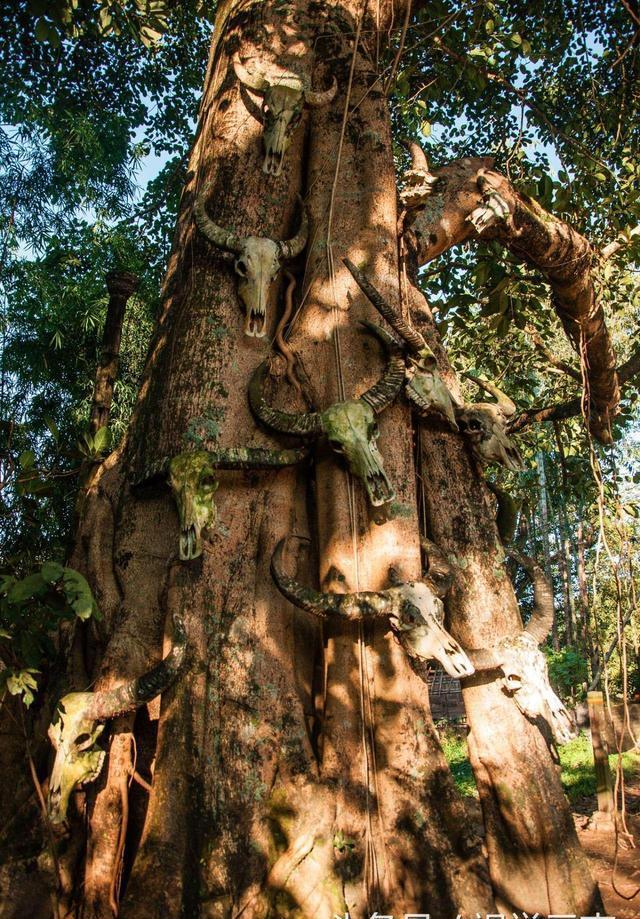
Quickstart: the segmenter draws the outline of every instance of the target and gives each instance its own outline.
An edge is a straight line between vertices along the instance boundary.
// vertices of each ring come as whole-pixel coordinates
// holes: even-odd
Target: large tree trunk
[[[96,687],[103,688],[139,672],[160,653],[163,622],[175,610],[183,614],[190,643],[188,673],[163,702],[156,730],[146,717],[114,724],[108,767],[89,796],[85,866],[75,874],[83,918],[111,916],[119,897],[122,917],[332,916],[348,911],[356,919],[374,912],[431,910],[434,917],[494,908],[479,839],[471,832],[431,721],[426,684],[383,625],[368,628],[330,623],[324,632],[280,597],[269,575],[269,560],[277,540],[290,533],[317,535],[318,554],[298,559],[298,578],[339,590],[385,587],[390,566],[407,579],[421,575],[411,431],[407,410],[397,405],[383,418],[381,441],[389,474],[399,494],[393,511],[374,522],[359,487],[321,446],[317,451],[313,514],[308,520],[308,468],[270,473],[223,473],[216,497],[219,524],[199,561],[176,563],[177,520],[170,496],[138,498],[129,490],[128,478],[189,447],[273,445],[257,428],[247,406],[247,380],[267,352],[266,340],[245,338],[232,266],[196,231],[192,218],[195,195],[206,187],[209,215],[239,233],[284,238],[292,235],[297,192],[307,188],[311,230],[304,303],[291,343],[300,354],[320,408],[363,391],[381,370],[376,347],[357,329],[357,318],[376,318],[343,268],[329,275],[327,251],[362,259],[397,278],[396,197],[387,103],[374,78],[372,20],[366,19],[354,58],[354,37],[361,13],[358,3],[286,5],[276,3],[228,3],[221,12],[165,290],[165,304],[127,444],[103,465],[89,496],[75,560],[91,577],[103,609],[109,636]],[[251,114],[230,62],[236,50],[243,59],[267,56],[310,76],[316,64],[318,86],[336,74],[340,89],[331,107],[314,111],[306,134],[299,128],[278,179],[262,173],[261,123]],[[149,803],[135,806],[126,778],[132,767],[132,736],[140,745],[156,743]],[[352,63],[351,103],[365,97],[343,140],[336,187],[334,177]],[[391,3],[379,8],[380,41],[391,23]],[[130,822],[123,854],[120,845],[126,811]],[[282,393],[289,407],[296,393]]]

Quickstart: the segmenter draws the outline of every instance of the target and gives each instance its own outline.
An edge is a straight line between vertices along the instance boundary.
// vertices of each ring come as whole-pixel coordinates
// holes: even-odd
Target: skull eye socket
[[[471,418],[466,421],[466,426],[468,430],[473,431],[482,431],[482,426],[480,420],[476,418]]]
[[[248,272],[248,267],[246,262],[242,258],[238,258],[235,263],[235,269],[237,273],[243,277],[247,277],[246,276]]]
[[[410,600],[404,600],[402,604],[400,624],[401,628],[412,629],[420,625],[425,625],[425,620],[419,608],[415,606]]]
[[[331,447],[334,451],[338,453],[342,453],[344,448],[343,443],[339,440],[335,438],[329,438],[329,443]]]
[[[507,686],[510,690],[514,691],[520,688],[522,684],[522,679],[520,675],[516,673],[511,672],[506,674],[505,675],[505,682]]]
[[[90,743],[92,739],[92,735],[86,732],[82,732],[76,739],[75,742],[77,747],[81,747],[86,746]]]
[[[217,487],[217,482],[216,478],[212,475],[207,475],[201,479],[200,484],[200,489],[208,493],[208,492],[215,491]]]

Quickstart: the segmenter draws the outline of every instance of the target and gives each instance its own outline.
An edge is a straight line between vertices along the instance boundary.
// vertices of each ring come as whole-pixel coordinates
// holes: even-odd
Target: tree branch
[[[101,428],[108,424],[115,382],[117,376],[122,330],[126,306],[129,299],[139,286],[139,280],[134,274],[124,271],[112,271],[107,276],[107,287],[109,294],[109,300],[102,342],[101,353],[97,369],[90,415],[90,432],[93,436]]]
[[[519,415],[509,426],[509,433],[515,433],[520,432],[531,424],[549,421],[564,420],[581,414],[581,398],[577,397],[565,402],[539,408],[529,409]],[[619,381],[623,385],[636,377],[640,372],[640,348],[638,348],[627,361],[619,367],[617,373]]]
[[[582,378],[580,371],[555,356],[546,346],[542,338],[534,328],[530,326],[526,326],[524,330],[527,335],[533,342],[536,348],[550,365],[560,370],[581,384]]]
[[[620,234],[616,239],[604,247],[601,251],[601,257],[604,262],[609,259],[621,249],[625,247],[631,242],[634,237],[640,236],[640,225],[638,225],[624,234]]]
[[[566,223],[546,211],[533,199],[517,190],[508,179],[494,170],[491,157],[461,159],[434,170],[425,169],[424,195],[415,199],[416,183],[411,186],[413,196],[405,221],[405,235],[410,248],[414,248],[419,266],[425,264],[455,245],[473,240],[498,240],[519,260],[538,269],[552,288],[552,303],[567,335],[577,352],[583,355],[591,406],[589,420],[591,432],[599,441],[611,442],[610,423],[618,408],[619,392],[615,357],[595,281],[600,255],[583,236]]]

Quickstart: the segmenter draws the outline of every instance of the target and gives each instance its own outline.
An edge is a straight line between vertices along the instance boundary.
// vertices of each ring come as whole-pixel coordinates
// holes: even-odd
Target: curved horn
[[[258,72],[252,73],[247,70],[236,55],[233,59],[233,67],[236,75],[242,84],[258,93],[263,93],[267,88],[269,84],[265,78],[264,74]]]
[[[372,334],[378,337],[385,345],[390,350],[403,350],[404,346],[403,342],[394,334],[383,328],[375,323],[368,320],[360,320],[360,324],[364,327]]]
[[[275,409],[269,406],[264,399],[263,390],[267,372],[267,365],[264,361],[255,370],[250,381],[248,391],[250,406],[255,416],[267,426],[281,433],[294,434],[307,437],[315,437],[322,433],[322,426],[320,416],[317,412],[311,412],[291,413]]]
[[[517,408],[514,402],[492,382],[482,380],[469,373],[462,374],[468,379],[472,381],[488,393],[496,398],[498,405],[505,417],[509,418],[516,414]]]
[[[348,258],[344,258],[343,262],[364,294],[383,317],[406,343],[411,351],[416,353],[428,347],[422,335],[409,324],[388,302],[369,281],[362,271],[355,266]]]
[[[298,199],[302,209],[301,219],[299,228],[294,238],[279,243],[282,258],[286,260],[294,258],[302,252],[306,244],[308,236],[308,219],[306,207],[302,198],[298,194]]]
[[[294,578],[285,575],[281,568],[282,554],[287,538],[285,537],[279,541],[273,553],[271,561],[271,572],[276,585],[285,598],[294,605],[314,615],[325,618],[331,614],[336,614],[343,618],[357,621],[364,619],[384,616],[392,613],[392,600],[383,592],[362,592],[349,594],[325,593],[305,587]],[[310,541],[301,537],[289,537],[304,541]]]
[[[412,166],[413,170],[430,173],[429,164],[426,155],[420,145],[411,139],[406,138],[401,141],[410,154]]]
[[[380,413],[394,401],[403,385],[405,377],[405,364],[402,352],[389,346],[389,336],[375,324],[363,322],[364,327],[375,333],[381,341],[388,355],[388,360],[383,376],[368,390],[359,398],[370,405],[376,414]]]
[[[477,673],[498,669],[502,664],[501,656],[497,650],[491,649],[472,649],[465,652],[470,659]]]
[[[315,615],[324,617],[334,609],[334,594],[326,594],[304,586],[295,579],[284,574],[281,568],[282,556],[287,537],[279,541],[273,553],[271,561],[271,572],[276,585],[285,598],[294,605]],[[297,537],[301,541],[308,541],[308,540]]]
[[[320,107],[326,105],[333,100],[336,94],[338,86],[337,80],[334,74],[331,85],[328,89],[321,91],[306,90],[304,94],[306,103],[311,107]]]
[[[207,214],[205,204],[205,197],[209,187],[208,185],[203,191],[198,194],[194,208],[194,218],[200,232],[211,242],[218,247],[236,253],[241,251],[243,243],[242,239],[231,231],[220,226],[212,221]]]
[[[165,691],[174,680],[182,666],[186,650],[186,635],[182,618],[177,613],[173,615],[174,634],[173,645],[168,655],[150,670],[141,676],[118,688],[108,691],[94,693],[91,705],[86,716],[98,721],[105,721],[131,711]]]
[[[231,448],[208,451],[212,466],[222,469],[255,469],[260,468],[264,469],[281,467],[298,464],[308,458],[310,452],[309,448],[274,450],[266,448]]]
[[[512,549],[507,549],[506,553],[525,569],[533,583],[534,601],[532,616],[524,631],[533,637],[539,645],[543,642],[553,627],[554,612],[553,593],[552,586],[543,569],[535,560]]]

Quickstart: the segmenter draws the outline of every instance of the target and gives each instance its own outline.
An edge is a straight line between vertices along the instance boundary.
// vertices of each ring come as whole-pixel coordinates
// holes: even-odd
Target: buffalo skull
[[[263,169],[265,173],[277,176],[281,173],[285,153],[290,144],[292,135],[300,120],[304,106],[319,107],[328,104],[335,96],[337,89],[337,82],[334,76],[331,86],[326,91],[315,92],[311,90],[306,80],[294,72],[280,69],[269,72],[263,67],[249,72],[236,56],[233,63],[236,75],[243,85],[263,97],[262,112],[264,123],[264,132],[263,136],[265,151]]]
[[[379,506],[393,500],[395,494],[384,470],[382,457],[377,447],[378,429],[375,417],[393,402],[402,385],[404,377],[404,362],[400,351],[391,351],[383,377],[359,398],[336,403],[321,412],[292,413],[274,409],[266,403],[263,392],[267,371],[266,363],[261,364],[252,378],[249,388],[249,398],[252,411],[265,425],[279,432],[309,438],[325,437],[333,451],[343,457],[351,473],[362,480],[372,506]]]
[[[460,429],[468,439],[475,458],[483,465],[498,463],[513,471],[521,471],[524,467],[523,459],[516,445],[506,432],[507,422],[517,411],[514,402],[492,383],[467,375],[467,377],[496,398],[497,403],[485,403],[465,404],[463,408],[456,410]]]
[[[95,780],[100,773],[106,754],[97,744],[108,720],[118,717],[148,702],[166,690],[176,677],[183,663],[186,647],[186,638],[182,620],[177,614],[174,618],[174,644],[168,656],[144,675],[116,689],[96,692],[75,692],[65,695],[58,703],[48,730],[48,735],[55,750],[55,757],[50,779],[47,810],[50,821],[56,825],[66,821],[69,800],[74,789]]]
[[[279,590],[293,604],[313,614],[324,618],[333,615],[354,621],[387,617],[394,634],[409,655],[420,660],[437,660],[451,676],[459,679],[473,674],[474,668],[468,656],[443,626],[444,606],[433,585],[420,581],[401,583],[381,591],[367,591],[345,594],[318,591],[304,586],[284,573],[281,566],[282,555],[286,540],[282,539],[278,544],[272,557],[271,567],[272,575]]]
[[[308,232],[308,223],[306,210],[303,204],[300,226],[295,236],[287,241],[277,242],[268,238],[255,236],[241,237],[213,222],[207,214],[205,204],[206,190],[197,197],[194,212],[194,219],[201,233],[218,248],[235,254],[234,268],[238,277],[238,293],[244,306],[245,315],[244,334],[250,337],[263,337],[266,333],[267,305],[270,286],[284,261],[295,258],[305,248]]]
[[[547,662],[544,654],[539,648],[552,627],[554,611],[552,587],[543,571],[532,559],[522,556],[514,550],[507,550],[508,554],[519,562],[532,578],[534,590],[534,608],[530,621],[520,634],[502,639],[491,649],[473,650],[467,652],[478,672],[496,670],[501,671],[503,691],[511,697],[524,715],[534,721],[541,719],[547,723],[557,743],[566,743],[575,736],[575,726],[565,707],[552,688],[549,680]]]
[[[436,415],[446,421],[454,430],[458,430],[452,399],[448,389],[439,374],[435,355],[421,334],[407,322],[395,308],[390,304],[349,259],[345,258],[344,263],[363,292],[374,306],[387,321],[402,341],[399,345],[407,350],[407,364],[405,372],[405,393],[417,414],[421,417]]]
[[[142,475],[132,484],[142,494],[151,490],[150,486],[158,482],[168,482],[177,506],[180,525],[179,556],[181,560],[188,561],[199,557],[203,550],[203,535],[212,528],[216,520],[215,493],[218,487],[217,471],[223,469],[231,470],[244,469],[273,469],[295,464],[305,459],[310,451],[304,449],[290,450],[274,450],[263,448],[228,448],[215,450],[187,451],[147,468]]]

